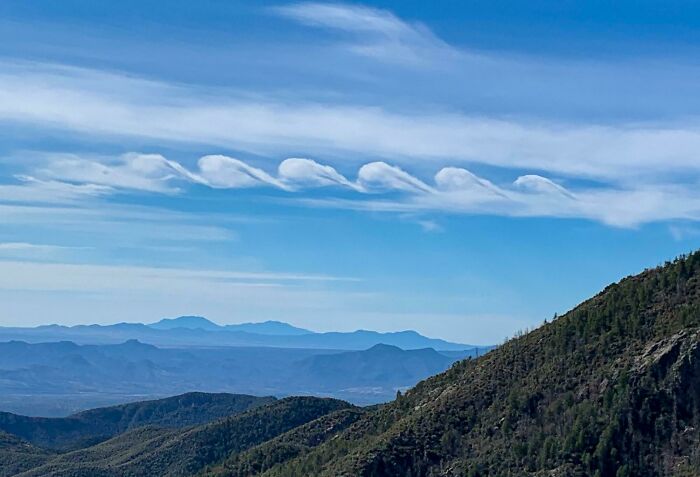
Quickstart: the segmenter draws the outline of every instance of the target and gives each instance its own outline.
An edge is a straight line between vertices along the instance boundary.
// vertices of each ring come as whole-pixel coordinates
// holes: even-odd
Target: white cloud
[[[53,245],[38,244],[23,242],[0,242],[0,251],[50,251],[70,249],[75,247],[68,247]]]
[[[374,162],[363,165],[359,170],[358,175],[358,182],[365,190],[395,190],[411,192],[433,192],[432,188],[419,179],[409,174],[398,167],[390,165],[384,162]]]
[[[105,163],[97,159],[84,158],[74,155],[49,155],[45,166],[34,172],[40,177],[72,183],[78,183],[157,192],[173,192],[177,191],[171,184],[172,179],[182,179],[190,181],[202,182],[197,176],[191,173],[177,163],[169,160],[158,154],[142,154],[130,153]]]
[[[493,194],[505,197],[505,193],[491,182],[478,176],[463,168],[445,167],[439,171],[435,176],[435,181],[438,187],[445,191],[471,192],[478,194]]]
[[[514,182],[515,186],[523,190],[543,194],[552,194],[573,198],[572,194],[568,190],[549,179],[538,175],[525,175],[517,178]]]
[[[497,185],[462,168],[445,166],[435,174],[433,185],[394,165],[379,161],[364,164],[359,169],[356,182],[350,181],[331,166],[307,159],[291,158],[279,163],[277,177],[235,158],[219,155],[205,156],[199,159],[197,172],[191,172],[180,164],[158,155],[127,154],[118,158],[91,159],[50,155],[47,163],[29,173],[73,181],[69,183],[20,176],[26,185],[0,185],[0,201],[55,202],[50,197],[64,198],[68,205],[82,197],[99,197],[125,188],[167,193],[176,190],[171,182],[176,181],[181,185],[193,183],[215,188],[267,187],[283,189],[303,196],[305,188],[334,185],[373,195],[372,199],[339,200],[334,198],[301,201],[310,204],[366,210],[406,213],[443,212],[457,214],[486,214],[512,216],[580,218],[626,227],[654,221],[675,220],[700,220],[700,196],[694,184],[647,184],[643,182],[628,185],[600,184],[594,187],[578,187],[567,189],[548,178],[532,174],[520,176],[511,184]],[[392,192],[390,200],[375,197]],[[334,190],[325,190],[325,194],[333,196]],[[83,181],[100,181],[100,183],[79,183]]]
[[[302,158],[289,158],[281,162],[278,168],[279,179],[291,185],[312,186],[324,186],[337,185],[346,187],[357,190],[361,189],[358,185],[350,181],[331,166],[320,164],[314,160]]]
[[[208,155],[199,159],[198,164],[200,171],[200,175],[208,186],[219,188],[241,188],[254,187],[263,185],[272,186],[282,189],[287,189],[286,185],[262,170],[251,166],[242,161],[231,157],[220,155]]]
[[[682,124],[644,123],[609,125],[576,124],[494,119],[451,112],[393,111],[375,107],[266,100],[254,101],[232,97],[230,93],[171,86],[114,74],[105,74],[87,70],[25,64],[5,69],[0,76],[0,119],[100,135],[147,137],[161,140],[195,142],[278,156],[291,148],[315,155],[391,158],[392,162],[407,164],[419,161],[486,164],[492,166],[548,172],[552,174],[621,182],[641,178],[653,182],[660,176],[699,176],[700,125],[693,118]]]
[[[357,5],[304,2],[273,9],[278,13],[308,26],[324,28],[354,35],[354,40],[346,47],[351,51],[361,55],[378,58],[387,61],[415,65],[432,63],[440,56],[457,54],[452,48],[434,35],[431,31],[420,23],[410,24],[401,20],[389,11]]]
[[[67,203],[79,201],[83,199],[99,197],[109,194],[113,191],[110,187],[92,184],[82,184],[76,185],[58,181],[48,180],[43,180],[27,175],[19,174],[14,177],[20,184],[0,184],[0,202],[10,202],[27,203],[31,202],[52,203]]]

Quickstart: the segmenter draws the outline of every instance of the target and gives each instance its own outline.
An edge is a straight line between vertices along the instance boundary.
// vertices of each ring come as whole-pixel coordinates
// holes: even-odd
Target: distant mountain
[[[265,322],[255,323],[229,324],[225,326],[225,330],[235,331],[239,331],[256,334],[264,335],[293,336],[313,334],[315,333],[306,329],[296,327],[284,322],[270,320]]]
[[[197,316],[183,316],[171,319],[163,319],[158,322],[147,325],[150,328],[160,330],[171,330],[181,328],[181,329],[215,331],[236,331],[253,334],[264,335],[292,336],[312,334],[312,331],[296,327],[284,322],[276,321],[268,321],[256,323],[251,322],[238,324],[219,325],[203,317]]]
[[[132,340],[119,344],[95,345],[79,345],[72,342],[30,343],[15,341],[0,344],[0,409],[14,413],[44,416],[64,416],[86,408],[178,394],[193,390],[279,396],[316,394],[344,399],[357,404],[370,404],[393,399],[397,388],[406,388],[430,375],[444,370],[462,356],[475,354],[474,349],[449,357],[430,350],[404,351],[393,346],[381,345],[366,351],[348,352],[290,348],[252,347],[212,347],[162,348]]]
[[[121,323],[113,325],[79,325],[70,327],[57,325],[41,326],[33,328],[0,328],[0,341],[16,340],[30,342],[70,341],[80,344],[116,344],[132,339],[159,346],[175,347],[200,346],[257,346],[264,347],[351,350],[363,350],[378,344],[394,345],[404,349],[432,348],[441,351],[459,351],[476,348],[474,346],[425,337],[414,331],[405,331],[384,333],[369,331],[313,333],[281,322],[252,323],[237,325],[220,326],[202,317],[181,317],[172,319],[165,319],[150,325],[135,323]]]
[[[454,343],[439,339],[427,338],[414,331],[389,332],[385,333],[363,330],[352,332],[330,332],[290,337],[284,341],[290,346],[307,348],[330,349],[363,350],[379,344],[391,345],[406,350],[430,348],[440,351],[457,351],[476,348],[472,345]]]
[[[222,329],[221,326],[203,317],[197,316],[183,316],[171,319],[163,319],[155,323],[149,324],[148,327],[161,330],[170,330],[179,328],[188,329],[197,329],[213,331],[217,331]]]
[[[145,401],[86,411],[64,418],[50,418],[30,417],[0,412],[0,430],[18,437],[38,447],[61,450],[65,450],[86,447],[108,439],[132,429],[147,425],[153,425],[166,428],[179,428],[206,423],[224,417],[231,416],[274,401],[273,397],[257,397],[245,395],[221,394],[188,393],[183,395],[152,401]]]
[[[311,377],[318,390],[379,387],[393,394],[407,382],[417,382],[448,368],[454,360],[429,348],[418,350],[403,350],[395,346],[379,344],[364,351],[356,351],[325,355],[312,356],[299,363],[299,379],[303,381]]]

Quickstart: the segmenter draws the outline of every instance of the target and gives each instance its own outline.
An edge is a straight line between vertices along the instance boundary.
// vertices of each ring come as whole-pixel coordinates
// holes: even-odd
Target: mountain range
[[[439,351],[460,351],[477,348],[473,345],[450,342],[444,340],[425,337],[414,331],[405,331],[384,333],[362,330],[351,332],[332,332],[318,333],[298,328],[282,322],[272,321],[221,326],[201,317],[186,316],[172,319],[165,319],[153,324],[129,323],[120,323],[112,325],[79,325],[73,326],[47,325],[27,328],[17,327],[0,327],[0,341],[22,341],[33,343],[59,341],[70,341],[80,344],[117,344],[132,339],[158,346],[176,347],[199,346],[239,346],[347,350],[363,350],[378,344],[393,345],[407,350],[412,349],[432,348]]]
[[[477,359],[467,359],[399,394],[388,404],[359,408],[339,400],[310,397],[288,397],[207,423],[184,428],[153,426],[136,427],[103,442],[66,453],[35,445],[15,435],[0,434],[1,475],[72,477],[165,476],[364,477],[488,477],[652,477],[700,475],[700,252],[615,283],[569,312],[528,333],[521,334]],[[362,357],[345,355],[342,360],[362,367]],[[323,355],[314,365],[336,372]]]
[[[29,343],[18,341],[0,343],[0,410],[39,416],[61,416],[92,407],[166,396],[192,391],[224,392],[282,396],[296,395],[319,395],[346,399],[357,404],[370,404],[392,400],[398,389],[404,389],[431,375],[443,371],[458,359],[475,355],[475,349],[446,355],[430,349],[405,350],[389,345],[377,345],[364,351],[347,351],[257,347],[210,347],[162,348],[132,340],[120,344],[82,345],[67,341],[46,343]]]
[[[203,317],[197,316],[182,316],[177,318],[167,319],[163,319],[158,322],[148,325],[150,328],[163,330],[167,330],[181,328],[196,330],[197,329],[212,331],[240,331],[248,333],[263,335],[294,336],[313,334],[312,331],[296,327],[284,322],[270,320],[263,322],[255,323],[251,322],[247,323],[223,325],[219,325]]]

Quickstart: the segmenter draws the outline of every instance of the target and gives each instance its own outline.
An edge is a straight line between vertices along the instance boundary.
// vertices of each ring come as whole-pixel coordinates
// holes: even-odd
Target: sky
[[[196,313],[223,324],[276,319],[319,331],[367,329],[385,331],[414,329],[426,335],[473,344],[492,344],[562,313],[614,281],[700,247],[700,3],[688,1],[560,1],[445,0],[440,2],[300,3],[223,0],[182,1],[4,0],[0,7],[0,326],[158,321],[162,318]]]

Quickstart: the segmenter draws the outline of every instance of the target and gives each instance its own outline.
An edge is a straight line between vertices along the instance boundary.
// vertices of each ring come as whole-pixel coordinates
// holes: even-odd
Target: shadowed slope
[[[203,423],[239,413],[258,406],[272,402],[275,398],[228,394],[187,393],[183,395],[152,401],[145,401],[85,411],[65,418],[42,418],[21,416],[8,413],[0,413],[0,430],[22,438],[37,446],[62,450],[75,449],[92,445],[134,428],[147,425],[172,428],[185,427]]]

